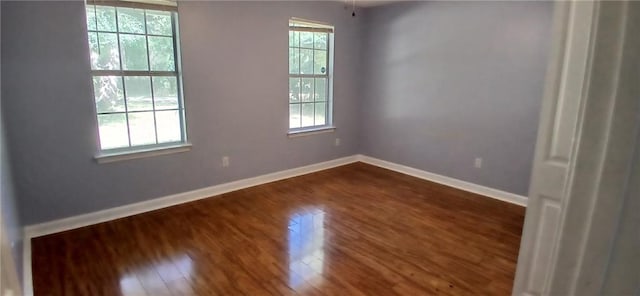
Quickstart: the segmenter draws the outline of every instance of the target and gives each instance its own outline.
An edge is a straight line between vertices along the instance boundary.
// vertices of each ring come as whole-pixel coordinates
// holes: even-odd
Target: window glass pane
[[[120,66],[117,37],[117,34],[111,33],[99,33],[89,32],[89,42],[91,66],[93,70],[119,70]]]
[[[313,36],[313,32],[300,32],[300,47],[311,48],[313,48],[313,41],[314,43]]]
[[[125,111],[125,105],[123,92],[122,77],[118,76],[94,76],[93,78],[95,102],[96,102],[96,109],[98,113],[113,112],[120,112]]]
[[[289,30],[288,35],[289,57],[289,124],[291,129],[328,125],[331,117],[329,106],[329,71],[330,63],[329,49],[332,34],[325,32],[313,32]]]
[[[141,70],[145,71],[148,70],[147,52],[145,36],[125,34],[120,34],[120,42],[123,67],[124,70]]]
[[[128,136],[125,113],[120,114],[114,114],[98,115],[99,131],[101,147],[103,149],[109,149],[125,147],[129,147]]]
[[[136,33],[143,34],[145,33],[144,10],[138,9],[118,7],[117,9],[118,17],[118,28],[119,32],[130,33]]]
[[[316,103],[315,106],[315,125],[325,125],[326,123],[326,103]]]
[[[147,32],[148,34],[172,36],[172,21],[170,12],[162,11],[154,11],[146,10]]]
[[[301,49],[300,52],[300,73],[303,74],[312,74],[313,72],[313,50],[305,49]]]
[[[289,98],[290,102],[298,102],[300,99],[300,78],[289,78]]]
[[[128,114],[129,122],[129,127],[131,139],[131,146],[154,144],[156,143],[155,133],[154,120],[153,112],[137,112]]]
[[[300,105],[298,104],[290,104],[289,107],[290,108],[289,113],[289,121],[290,119],[289,127],[292,128],[299,128],[300,126]]]
[[[303,101],[313,101],[314,85],[314,78],[302,78],[301,92],[300,99]]]
[[[314,47],[317,49],[326,49],[327,47],[327,43],[328,37],[327,39],[328,33],[316,32],[314,34]]]
[[[150,77],[146,76],[130,76],[124,78],[125,89],[126,93],[126,98],[128,111],[149,111],[153,110],[150,80]]]
[[[169,109],[176,109],[179,107],[178,102],[177,77],[153,77],[153,91],[155,107],[156,110]]]
[[[175,69],[174,53],[173,44],[173,39],[170,37],[155,37],[149,36],[149,51],[152,71],[174,71]]]
[[[150,76],[118,76],[94,75],[100,72],[93,72],[94,99],[96,106],[102,149],[110,149],[182,141],[183,129],[178,80],[178,76]],[[173,22],[174,12],[159,11],[122,7],[87,5],[85,9],[92,70],[157,71],[175,72],[177,68],[175,57]],[[300,43],[297,34],[296,42]],[[298,120],[300,111],[298,107]],[[297,67],[299,73],[299,63]]]
[[[181,141],[181,130],[179,114],[179,110],[173,110],[169,111],[162,111],[156,112],[156,121],[157,127],[158,143],[162,143],[175,142]]]
[[[327,68],[326,70],[327,62],[327,54],[326,50],[315,50],[314,53],[314,74],[326,74]]]
[[[292,74],[298,74],[300,73],[299,62],[299,56],[300,50],[296,48],[289,48],[289,73]]]
[[[289,46],[292,47],[299,47],[299,32],[297,31],[289,31]]]
[[[306,127],[313,126],[314,124],[314,104],[312,103],[305,103],[307,104],[302,104],[302,120],[301,127]]]
[[[96,21],[95,6],[91,5],[88,5],[84,8],[86,8],[86,13],[87,27],[89,31],[93,30],[94,32],[97,28]]]
[[[115,7],[101,6],[95,6],[96,11],[97,23],[97,28],[99,31],[103,31],[116,32],[116,28]]]
[[[328,80],[325,78],[315,78],[315,101],[325,101],[327,100],[326,96],[327,86],[326,81]]]

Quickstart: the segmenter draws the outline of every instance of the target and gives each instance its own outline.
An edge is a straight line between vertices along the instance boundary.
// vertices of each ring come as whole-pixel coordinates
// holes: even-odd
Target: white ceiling
[[[397,2],[408,1],[406,0],[355,0],[355,3],[356,7],[372,7],[385,5]],[[344,3],[346,7],[347,6],[350,7],[354,4],[352,0],[339,0],[339,1]]]
[[[373,7],[385,5],[394,3],[398,2],[411,1],[413,0],[355,0],[355,7]],[[174,5],[178,2],[191,1],[203,1],[201,0],[120,0],[122,1],[141,2],[146,3],[163,4],[167,4]],[[350,7],[354,4],[354,0],[330,0],[328,1],[342,2],[346,7]],[[228,1],[232,2],[237,1],[248,1],[246,0],[212,0],[215,1],[221,1],[223,2]],[[266,2],[273,1],[280,1],[278,0],[248,0],[251,1],[262,1]],[[288,1],[315,1],[313,0],[285,0]]]
[[[355,2],[356,6],[361,7],[371,7],[384,5],[389,4],[396,2],[401,2],[405,0],[356,0]],[[352,5],[351,1],[346,0]]]

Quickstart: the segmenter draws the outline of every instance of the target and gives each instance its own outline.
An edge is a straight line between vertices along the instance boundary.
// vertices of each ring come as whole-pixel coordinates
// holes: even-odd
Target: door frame
[[[640,75],[639,62],[640,38],[633,35],[640,24],[640,13],[636,12],[640,5],[628,2],[573,1],[555,3],[554,40],[546,83],[527,210],[514,286],[513,295],[595,295],[606,293],[605,288],[615,241],[623,218],[621,214],[631,195],[627,193],[633,168],[634,152],[640,126],[640,93],[637,80]],[[567,157],[558,161],[562,173],[551,177],[544,170],[552,158],[558,135],[570,144],[566,147]],[[566,117],[566,110],[575,110]],[[544,208],[547,200],[551,206]]]

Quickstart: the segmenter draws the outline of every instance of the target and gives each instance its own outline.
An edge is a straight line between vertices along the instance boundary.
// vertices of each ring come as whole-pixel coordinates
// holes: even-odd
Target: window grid
[[[155,112],[170,111],[180,111],[180,109],[178,108],[169,108],[167,109],[145,110],[140,110],[122,111],[103,112],[97,113],[100,115],[110,115],[125,114],[130,113],[128,114],[135,113]]]
[[[147,34],[143,33],[139,33],[123,32],[123,34],[139,36],[159,37],[172,37],[171,35],[153,34],[149,33]],[[121,32],[114,31],[96,30],[88,29],[89,32],[99,33],[108,34],[116,34]],[[146,12],[145,10],[145,14],[146,16]],[[145,26],[146,28],[146,24],[145,22]]]
[[[185,141],[186,136],[182,95],[182,81],[179,72],[179,57],[178,52],[176,16],[175,12],[169,12],[171,23],[171,35],[155,34],[149,34],[147,13],[148,9],[136,9],[142,12],[143,33],[122,32],[120,25],[120,7],[114,6],[92,5],[95,19],[95,29],[88,28],[89,35],[94,34],[97,42],[97,49],[100,53],[100,34],[115,34],[118,56],[118,70],[110,69],[106,70],[92,69],[92,78],[100,77],[115,76],[120,80],[124,111],[99,111],[96,106],[96,112],[99,122],[102,115],[123,115],[127,133],[127,146],[103,148],[101,150],[128,150],[133,147],[138,148],[170,144]],[[125,64],[123,60],[123,47],[121,38],[123,36],[144,36],[147,66],[145,70],[125,70]],[[173,55],[173,71],[158,71],[152,70],[152,64],[149,37],[163,37],[172,39]],[[127,89],[126,77],[144,77],[148,79],[151,98],[151,109],[130,110]],[[154,143],[146,144],[132,144],[130,114],[142,114],[150,112],[153,116],[153,133]],[[175,85],[177,100],[177,108],[169,108],[157,109],[154,82],[154,77],[168,77],[175,78]],[[158,112],[171,112],[172,110],[178,114],[180,136],[178,140],[165,141],[161,143],[158,134]],[[100,30],[98,24],[97,7],[106,7],[113,8],[115,31]],[[101,146],[104,147],[103,140],[101,136]]]
[[[152,104],[154,128],[155,142],[157,145],[158,141],[158,131],[156,113],[155,101],[154,88],[153,79],[150,75],[149,83],[150,81],[150,89],[152,100],[151,99]],[[147,25],[147,10],[143,10],[145,40],[147,57],[147,61],[148,69],[151,70],[151,63],[149,47],[149,39]],[[174,69],[176,68],[174,65]],[[175,63],[175,57],[174,60]]]
[[[330,63],[330,43],[331,33],[327,32],[321,33],[326,35],[326,48],[317,48],[316,43],[316,35],[314,30],[305,30],[301,28],[297,28],[294,30],[290,29],[289,32],[294,34],[298,33],[297,44],[289,45],[289,54],[291,55],[292,50],[297,53],[297,73],[289,73],[289,77],[297,79],[299,87],[297,98],[297,102],[293,102],[289,98],[289,110],[290,130],[303,130],[303,129],[329,125],[329,120],[330,116],[329,112],[330,106],[329,90],[330,78],[330,71],[329,67]],[[302,57],[301,50],[303,49],[311,51],[311,61],[312,67],[311,74],[301,74],[302,70]],[[311,100],[307,101],[302,100],[303,78],[311,78],[313,87],[311,94]],[[312,111],[313,125],[303,125],[303,105],[311,104],[313,107]],[[316,51],[325,51],[325,58],[323,66],[326,71],[322,74],[316,74]],[[298,106],[298,112],[299,118],[297,127],[292,127],[291,122],[291,106]],[[324,79],[324,99],[318,100],[317,95],[317,85],[318,78]],[[310,47],[302,46],[302,32],[312,33],[313,38]],[[319,123],[317,118],[318,104],[324,104],[324,122]],[[289,93],[293,92],[290,85]]]
[[[186,141],[186,125],[183,97],[182,76],[178,74],[178,70],[181,69],[181,61],[177,36],[178,29],[177,14],[175,13],[171,13],[171,27],[173,44],[174,66],[176,73],[176,84],[178,100],[178,115],[180,123],[181,140],[182,142]]]
[[[128,146],[131,147],[131,135],[129,119],[128,104],[124,76],[121,76],[121,79],[123,88],[123,99],[125,111],[124,115],[126,123],[128,139]],[[120,43],[119,22],[118,15],[119,17],[118,9],[114,7],[115,13],[116,37],[117,43],[118,45],[119,69],[124,72],[123,70],[122,55],[122,48]],[[98,20],[96,15],[96,29],[98,29]],[[98,44],[100,39],[98,33],[96,33],[98,40]],[[98,118],[100,113],[98,112]],[[97,49],[100,50],[100,48]]]

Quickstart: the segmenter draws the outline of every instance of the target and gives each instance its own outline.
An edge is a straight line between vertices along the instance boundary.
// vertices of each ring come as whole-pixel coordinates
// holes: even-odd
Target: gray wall
[[[6,231],[6,236],[4,236],[12,247],[11,251],[19,280],[21,281],[22,275],[22,224],[19,215],[17,205],[17,197],[14,190],[14,184],[12,176],[10,159],[7,147],[8,147],[5,135],[5,116],[2,114],[6,111],[1,107],[4,103],[0,95],[0,206],[2,221],[0,221],[2,225],[0,231]]]
[[[16,190],[20,197],[21,216],[27,225],[104,209],[313,163],[324,161],[357,153],[357,128],[358,88],[354,83],[359,75],[360,18],[353,18],[340,2],[201,2],[183,1],[179,6],[185,100],[189,138],[193,145],[191,152],[98,165],[92,157],[98,150],[96,120],[92,103],[88,49],[83,2],[2,2],[2,94],[13,162],[21,165],[15,167]],[[288,19],[292,16],[333,23],[336,28],[334,105],[334,122],[337,127],[337,132],[290,139],[286,137],[287,127]],[[231,157],[231,167],[222,169],[219,161],[224,154]],[[333,147],[335,137],[341,138],[341,146]]]
[[[631,295],[640,296],[640,237],[639,232],[640,214],[640,106],[636,103],[635,118],[635,151],[630,164],[629,179],[625,180],[625,194],[621,209],[615,212],[619,217],[618,224],[615,230],[602,229],[615,234],[608,255],[608,264],[601,288],[598,292],[602,295]],[[640,2],[628,2],[627,22],[625,30],[626,34],[623,61],[623,68],[619,86],[623,91],[617,89],[617,95],[625,95],[632,100],[640,101],[640,87],[637,82],[640,68],[636,65],[640,64],[640,55],[636,54],[640,51],[640,37],[637,33],[640,28]],[[606,196],[606,200],[611,200],[612,196]],[[631,140],[632,136],[627,139]],[[618,149],[614,153],[618,153]]]
[[[21,282],[22,274],[22,228],[23,224],[20,221],[17,205],[17,197],[14,190],[14,185],[11,174],[10,158],[7,151],[7,145],[5,135],[5,126],[3,122],[0,131],[0,187],[0,205],[2,221],[2,231],[6,231],[6,237],[11,247],[11,252],[16,269],[16,272]]]
[[[616,234],[608,255],[608,263],[606,274],[603,274],[603,283],[599,292],[602,295],[633,295],[640,296],[640,235],[638,235],[638,225],[640,225],[640,186],[640,116],[637,121],[637,134],[635,146],[635,154],[629,178],[626,183],[625,201],[622,208],[619,213],[619,217],[618,224],[616,229],[606,229],[609,231]]]
[[[637,81],[640,74],[640,37],[637,33],[640,28],[640,2],[602,2],[599,8],[595,40],[595,46],[589,95],[586,99],[584,126],[576,162],[585,170],[596,172],[592,178],[581,181],[583,175],[576,169],[573,180],[573,186],[579,186],[587,180],[598,185],[591,191],[586,191],[595,198],[582,198],[578,191],[571,190],[574,194],[567,205],[569,209],[564,219],[571,219],[561,231],[570,237],[562,242],[584,238],[580,261],[567,261],[574,253],[559,253],[558,257],[567,254],[556,265],[557,274],[576,272],[575,295],[640,295],[640,86]],[[570,212],[582,210],[590,214],[583,218]],[[563,283],[551,283],[551,288],[563,288]],[[587,207],[576,205],[581,201],[591,206]],[[559,275],[556,280],[568,278]],[[595,165],[588,165],[587,161],[593,161]],[[585,233],[582,237],[576,234]],[[562,244],[558,247],[563,250]]]
[[[552,3],[432,2],[406,3],[361,10],[354,19],[341,2],[254,2],[182,1],[179,8],[188,138],[194,145],[190,152],[97,165],[93,157],[98,150],[96,121],[92,100],[83,2],[2,2],[2,94],[7,123],[6,130],[14,168],[14,177],[22,221],[27,225],[95,211],[359,153],[520,194],[526,194],[535,139],[552,14]],[[287,20],[292,16],[334,23],[336,27],[336,47],[334,101],[337,132],[290,139],[286,137],[287,123]],[[485,158],[482,170],[472,169],[475,156]],[[223,155],[231,156],[231,166],[223,169],[219,162]],[[336,137],[341,138],[342,146],[333,146]]]
[[[365,12],[364,75],[361,85],[363,93],[361,118],[361,149],[364,154],[439,174],[526,196],[528,189],[543,89],[551,31],[553,2],[465,2],[445,1],[403,3],[369,9]],[[474,169],[474,157],[481,157],[484,161],[482,169]]]

